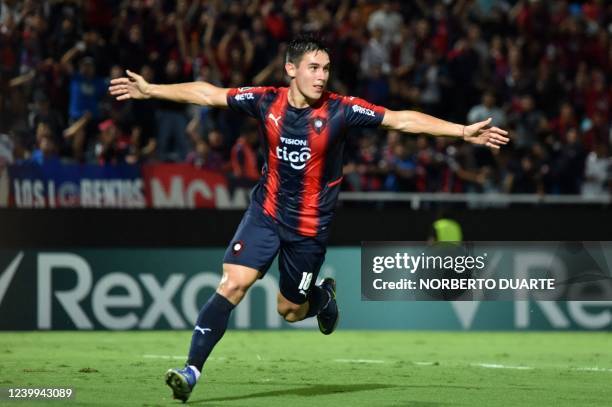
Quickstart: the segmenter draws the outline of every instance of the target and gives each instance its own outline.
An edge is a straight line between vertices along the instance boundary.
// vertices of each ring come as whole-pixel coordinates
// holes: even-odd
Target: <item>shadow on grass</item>
[[[349,384],[327,385],[315,385],[298,387],[279,390],[275,390],[260,392],[237,396],[223,397],[193,401],[189,401],[190,404],[225,401],[243,400],[257,398],[287,396],[318,396],[334,394],[349,393],[364,391],[376,390],[394,387],[396,386],[384,384],[375,384],[370,383],[366,384]]]
[[[245,400],[269,397],[295,396],[314,397],[336,394],[351,393],[376,390],[400,387],[406,387],[395,385],[366,383],[368,384],[345,384],[323,385],[313,385],[277,390],[259,392],[236,396],[222,397],[190,401],[188,404],[210,403],[217,402]],[[445,405],[445,403],[433,402],[414,401],[407,404],[406,405],[422,407],[432,407]],[[438,387],[463,388],[462,386],[433,386]],[[405,386],[408,387],[432,387],[430,386]],[[394,406],[405,405],[405,404],[393,404]]]

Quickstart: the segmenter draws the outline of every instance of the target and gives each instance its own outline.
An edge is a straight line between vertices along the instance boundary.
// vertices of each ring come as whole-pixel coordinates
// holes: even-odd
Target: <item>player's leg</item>
[[[231,264],[223,264],[223,276],[216,291],[202,308],[198,316],[192,338],[187,362],[185,368],[168,370],[165,375],[166,383],[172,388],[174,398],[185,402],[189,397],[193,388],[198,380],[205,362],[215,346],[225,333],[230,315],[235,306],[240,302],[252,284],[261,276],[258,270],[243,266]]]
[[[252,285],[262,274],[256,269],[236,264],[223,264],[223,276],[215,293],[202,308],[198,316],[192,338],[187,364],[196,370],[196,377],[201,372],[204,364],[216,344],[225,333],[231,312],[239,303]]]
[[[336,282],[334,278],[326,277],[316,287],[323,291],[327,292],[329,296],[328,302],[321,306],[316,313],[319,329],[323,334],[328,335],[334,332],[337,326],[339,319],[339,311],[336,299]],[[308,313],[306,317],[310,316]],[[315,315],[313,311],[313,315]]]
[[[288,322],[297,322],[305,319],[307,313],[309,309],[309,301],[299,304],[293,302],[288,299],[279,291],[277,295],[277,310],[280,315]]]
[[[184,369],[170,369],[166,374],[166,382],[172,388],[175,398],[186,401],[200,376],[205,362],[216,344],[221,338],[225,332],[231,312],[242,299],[252,284],[264,275],[277,253],[280,244],[275,224],[257,209],[250,207],[245,214],[232,241],[228,247],[224,256],[223,275],[216,292],[208,301],[201,310],[196,323],[192,338],[187,365]]]
[[[324,278],[321,283],[312,287],[308,295],[307,301],[300,304],[288,299],[280,291],[277,296],[277,309],[279,313],[288,322],[297,322],[310,317],[317,316],[320,331],[327,335],[331,334],[336,328],[339,318],[339,312],[336,300],[336,284],[334,278]],[[283,291],[287,292],[287,288]]]
[[[313,238],[283,233],[279,259],[280,280],[279,284],[280,292],[277,299],[277,311],[289,322],[294,322],[317,315],[320,331],[327,335],[334,331],[338,320],[338,310],[335,297],[335,280],[326,277],[319,285],[314,284],[316,280],[325,257],[325,240],[321,238]]]

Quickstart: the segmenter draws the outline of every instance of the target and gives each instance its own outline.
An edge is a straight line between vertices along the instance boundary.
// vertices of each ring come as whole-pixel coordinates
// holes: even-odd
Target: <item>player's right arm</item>
[[[218,87],[206,82],[195,82],[171,84],[152,84],[147,82],[142,76],[127,70],[128,77],[122,77],[111,80],[111,85],[109,89],[110,94],[116,97],[117,100],[138,99],[148,99],[152,98],[169,100],[181,103],[188,103],[216,107],[228,107],[227,96],[229,89]]]

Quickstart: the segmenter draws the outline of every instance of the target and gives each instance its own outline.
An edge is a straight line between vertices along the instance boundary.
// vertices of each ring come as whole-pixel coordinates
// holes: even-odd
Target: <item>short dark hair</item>
[[[329,50],[321,38],[312,34],[301,34],[289,42],[288,46],[287,46],[285,62],[288,63],[292,63],[298,65],[303,55],[310,52],[319,51],[323,51],[329,54]]]

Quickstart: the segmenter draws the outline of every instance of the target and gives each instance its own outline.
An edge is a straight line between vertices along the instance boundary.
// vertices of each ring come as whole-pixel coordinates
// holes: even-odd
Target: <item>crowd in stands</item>
[[[435,138],[381,130],[361,130],[348,133],[343,189],[357,191],[488,192],[603,195],[611,192],[612,102],[612,3],[604,0],[569,1],[565,0],[417,0],[413,1],[361,0],[173,0],[0,0],[0,163],[61,161],[105,164],[126,163],[182,162],[256,181],[262,161],[256,123],[232,111],[155,100],[116,102],[106,91],[110,79],[124,75],[126,69],[142,74],[149,82],[168,83],[202,80],[224,87],[257,86],[287,86],[284,70],[285,43],[298,33],[315,32],[329,43],[332,66],[330,90],[359,97],[394,110],[415,109],[455,122],[470,123],[492,117],[494,125],[509,130],[513,141],[499,152],[441,137]]]

